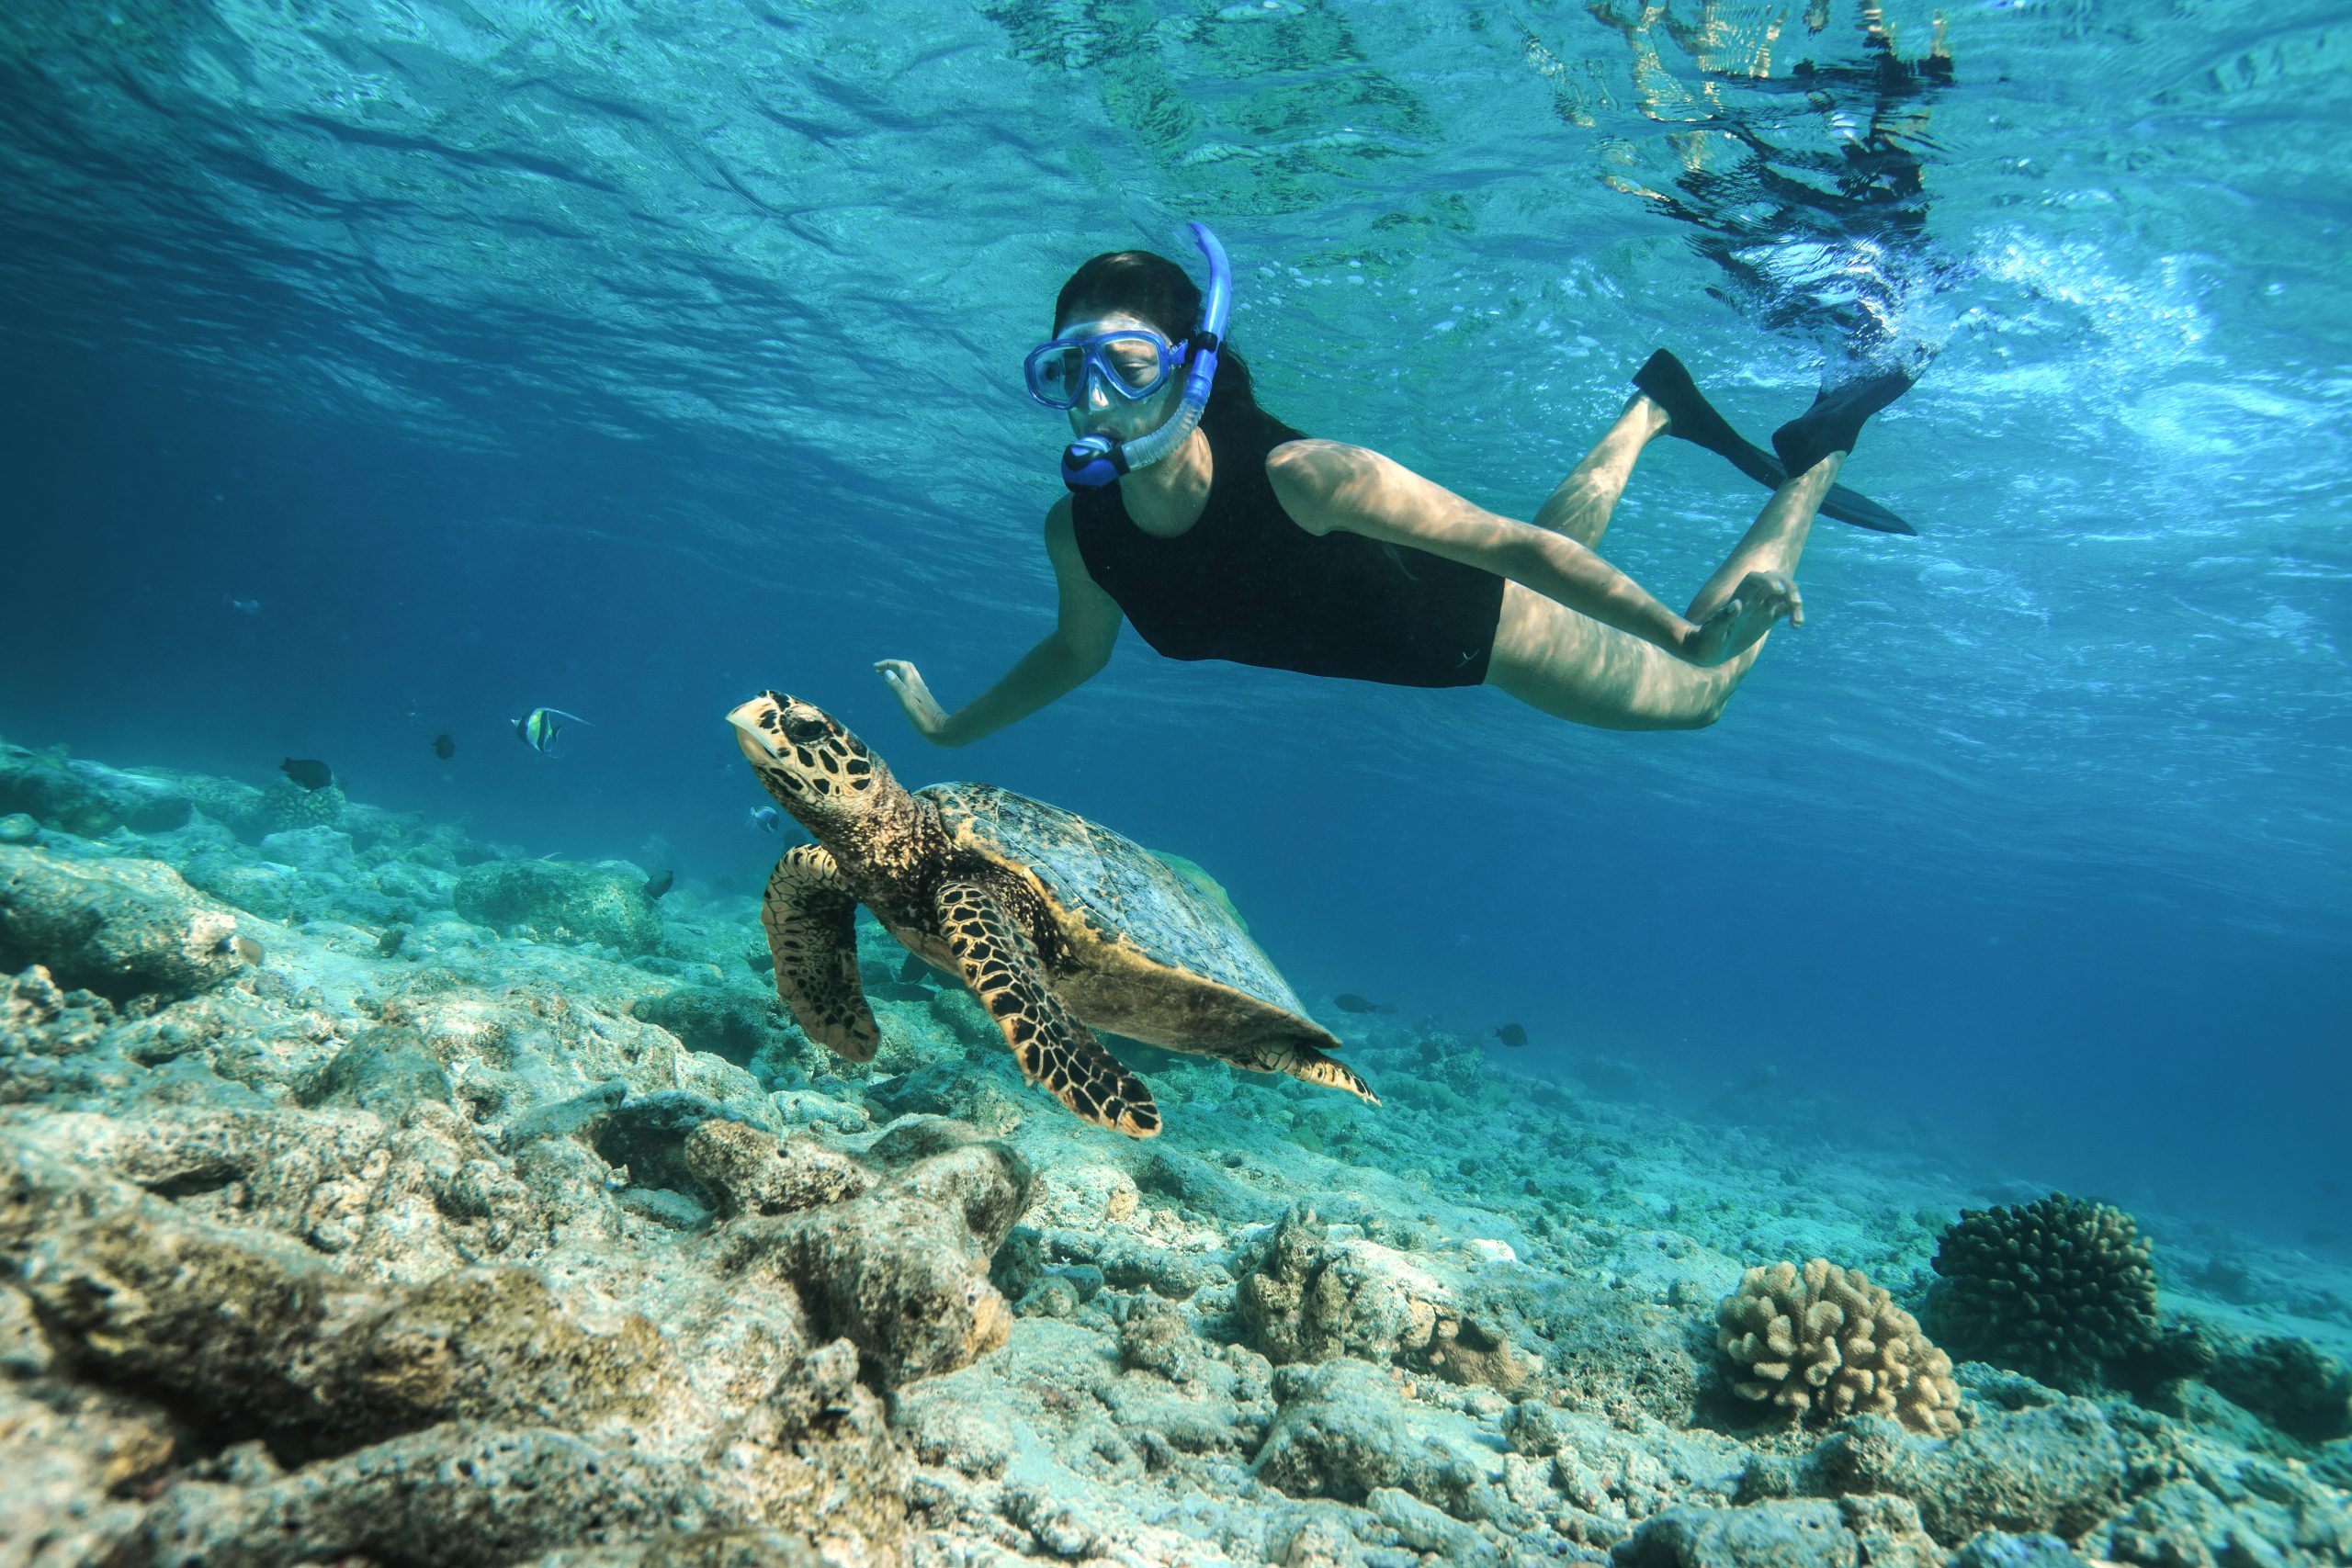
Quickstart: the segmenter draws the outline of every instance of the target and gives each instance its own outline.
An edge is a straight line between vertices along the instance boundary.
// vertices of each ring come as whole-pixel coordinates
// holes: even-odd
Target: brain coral
[[[2156,1283],[2148,1247],[2132,1216],[2112,1207],[2054,1193],[2032,1203],[1964,1212],[1941,1237],[1933,1268],[1946,1280],[1933,1305],[1939,1333],[1965,1353],[2033,1376],[2054,1386],[2078,1391],[2097,1384],[2101,1363],[2145,1345],[2156,1326]]]
[[[1818,1258],[1799,1268],[1789,1261],[1747,1269],[1737,1291],[1718,1304],[1718,1348],[1747,1374],[1733,1385],[1747,1400],[1770,1401],[1797,1416],[1834,1421],[1857,1413],[1893,1416],[1908,1428],[1937,1437],[1958,1433],[1960,1393],[1949,1357],[1928,1341],[1915,1319],[1858,1269],[1841,1269]]]
[[[332,826],[339,820],[346,799],[342,790],[332,784],[319,790],[307,790],[288,780],[278,780],[263,792],[263,814],[270,830],[283,830],[311,827]]]

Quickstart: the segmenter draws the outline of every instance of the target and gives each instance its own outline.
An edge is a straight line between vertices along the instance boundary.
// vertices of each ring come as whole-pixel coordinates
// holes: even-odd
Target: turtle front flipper
[[[1279,1071],[1309,1083],[1339,1089],[1354,1095],[1376,1107],[1382,1103],[1363,1078],[1342,1062],[1304,1043],[1283,1046],[1264,1070]]]
[[[936,908],[940,927],[965,982],[996,1022],[1029,1082],[1044,1086],[1080,1116],[1134,1137],[1155,1136],[1161,1127],[1150,1091],[1117,1061],[1057,997],[1029,940],[988,890],[973,881],[950,881],[938,889]]]
[[[762,920],[772,956],[777,993],[807,1036],[853,1062],[865,1062],[875,1056],[880,1035],[859,979],[854,920],[856,900],[846,888],[831,854],[819,844],[798,846],[782,855],[768,883],[763,901]]]

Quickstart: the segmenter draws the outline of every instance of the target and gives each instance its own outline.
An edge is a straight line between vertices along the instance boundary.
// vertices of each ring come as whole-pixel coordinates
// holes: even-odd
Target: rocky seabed
[[[865,931],[882,1052],[856,1068],[808,1044],[774,1004],[749,897],[646,893],[647,867],[543,861],[356,802],[0,746],[0,1564],[1517,1564],[2241,1568],[2352,1562],[2352,1386],[2335,1358],[2352,1332],[2344,1269],[2154,1219],[2165,1313],[2220,1350],[2130,1388],[2058,1388],[1974,1360],[1919,1404],[1770,1402],[1718,1346],[1717,1309],[1752,1267],[1828,1257],[1890,1325],[1930,1300],[1937,1231],[1999,1184],[1878,1138],[1832,1099],[1791,1104],[1781,1133],[1679,1118],[1642,1099],[1637,1072],[1597,1057],[1562,1082],[1514,1076],[1477,1043],[1385,1018],[1340,1021],[1382,1108],[1200,1060],[1126,1048],[1160,1099],[1169,1131],[1139,1143],[1083,1124],[1024,1084],[986,1019],[960,992],[899,978],[896,947]]]

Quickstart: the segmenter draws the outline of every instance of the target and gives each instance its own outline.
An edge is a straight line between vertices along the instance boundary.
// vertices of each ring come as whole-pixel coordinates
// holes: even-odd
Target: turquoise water
[[[775,853],[720,715],[765,685],[824,703],[914,779],[978,776],[1053,799],[1209,866],[1302,990],[1363,992],[1473,1033],[1522,1021],[1532,1062],[1620,1057],[1656,1092],[1772,1122],[1841,1097],[1883,1134],[1990,1170],[2218,1216],[2288,1239],[2342,1235],[2335,1168],[2346,1117],[2347,438],[2344,20],[2330,6],[1981,5],[1945,13],[1940,77],[1928,7],[1886,8],[1890,88],[1854,7],[1490,6],[82,5],[30,0],[0,22],[0,251],[9,613],[0,622],[0,735],[265,782],[282,755],[329,758],[356,799],[456,818],[535,853],[639,855],[659,835],[688,881],[752,889]],[[1050,580],[1036,537],[1061,427],[1022,396],[1018,370],[1068,270],[1096,250],[1141,243],[1183,258],[1187,218],[1216,224],[1238,269],[1233,332],[1273,410],[1310,432],[1374,446],[1497,511],[1526,516],[1613,413],[1641,357],[1666,344],[1760,437],[1856,349],[1938,348],[1920,387],[1871,427],[1846,479],[1918,525],[1917,539],[1822,526],[1802,566],[1810,625],[1775,639],[1721,726],[1697,735],[1622,736],[1561,726],[1488,692],[1412,693],[1156,659],[1130,632],[1106,672],[1046,714],[958,754],[928,751],[866,667],[910,657],[951,702],[976,694],[1049,625]],[[1645,457],[1606,552],[1677,605],[1710,570],[1758,499],[1711,457],[1668,442]],[[1917,176],[1840,202],[1831,175],[1877,116]],[[593,719],[550,761],[516,745],[503,721],[541,703]]]

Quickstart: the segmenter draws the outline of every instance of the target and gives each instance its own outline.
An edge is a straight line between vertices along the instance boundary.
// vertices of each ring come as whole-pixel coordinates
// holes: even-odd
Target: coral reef
[[[1437,1372],[1453,1382],[1487,1384],[1510,1393],[1526,1384],[1534,1369],[1500,1327],[1467,1314],[1448,1287],[1406,1255],[1359,1236],[1331,1238],[1311,1208],[1300,1206],[1286,1214],[1240,1280],[1237,1308],[1253,1346],[1275,1363],[1325,1361],[1342,1355],[1404,1364]]]
[[[1890,1508],[1877,1498],[1851,1497],[1834,1500],[1772,1501],[1740,1508],[1676,1507],[1647,1519],[1610,1559],[1615,1568],[1738,1568],[1769,1563],[1777,1568],[1849,1568],[1854,1564],[1940,1563],[1943,1555],[1921,1531],[1916,1513],[1899,1505]]]
[[[1929,1342],[1913,1317],[1857,1269],[1840,1269],[1816,1258],[1802,1267],[1787,1261],[1747,1269],[1738,1289],[1718,1305],[1717,1347],[1743,1373],[1733,1386],[1741,1398],[1770,1403],[1798,1418],[1826,1422],[1855,1415],[1892,1416],[1913,1431],[1948,1437],[1960,1430],[1960,1390],[1949,1358]]]
[[[666,1029],[692,1049],[707,1052],[740,1065],[748,1065],[765,1049],[789,1050],[797,1033],[776,1003],[774,990],[757,991],[725,986],[691,986],[647,997],[637,1003],[634,1016]]]
[[[2115,1208],[2055,1193],[2030,1203],[1966,1211],[1940,1239],[1932,1267],[1946,1281],[1936,1303],[1935,1319],[1940,1337],[1962,1352],[2033,1375],[2053,1386],[2081,1393],[2098,1384],[2103,1363],[2143,1348],[2156,1330],[2156,1281],[2147,1245],[2132,1216]]]
[[[988,1260],[1029,1201],[1032,1175],[1021,1156],[954,1122],[917,1121],[894,1127],[871,1145],[866,1157],[885,1171],[865,1189],[808,1216],[747,1215],[729,1239],[721,1268],[729,1276],[794,1286],[819,1330],[857,1344],[880,1387],[961,1367],[1005,1342],[1012,1314],[988,1277]],[[800,1188],[806,1194],[831,1190],[821,1176]],[[747,1192],[733,1192],[729,1205],[741,1213]]]
[[[2082,1539],[2120,1507],[2128,1479],[2125,1450],[2102,1411],[2086,1402],[2072,1401],[2027,1410],[1990,1412],[1949,1442],[1928,1441],[1885,1416],[1860,1416],[1846,1424],[1796,1464],[1793,1492],[1821,1496],[1895,1496],[1913,1506],[1925,1533],[1951,1547],[1987,1530],[2051,1533],[2070,1540]],[[1781,1490],[1774,1466],[1759,1462],[1743,1478],[1742,1496],[1773,1495]]]
[[[19,818],[0,822],[0,1562],[606,1564],[1294,1564],[1303,1568],[1814,1562],[1946,1568],[2338,1562],[2352,1555],[2352,1460],[2344,1453],[2352,1281],[2233,1240],[2256,1315],[2211,1296],[2114,1367],[2144,1404],[2102,1386],[2081,1399],[1976,1361],[1948,1370],[1873,1279],[1920,1279],[1955,1194],[1863,1156],[1528,1077],[1476,1042],[1378,1014],[1340,1020],[1360,1066],[1396,1088],[1383,1111],[1136,1047],[1156,1090],[1187,1113],[1148,1147],[1038,1109],[987,1019],[954,987],[895,979],[904,953],[862,926],[885,1042],[870,1065],[813,1050],[751,980],[754,903],[681,882],[655,911],[632,867],[556,865],[351,801],[332,826],[276,824],[247,785],[6,751]],[[1717,1336],[1746,1345],[1752,1404],[1724,1388]],[[1744,1270],[1741,1258],[1820,1254],[1857,1267]],[[1801,1393],[1803,1422],[1754,1419]]]
[[[377,1112],[255,1109],[150,1120],[20,1108],[0,1119],[0,1266],[17,1281],[40,1366],[131,1395],[199,1456],[258,1440],[273,1461],[261,1477],[174,1486],[138,1529],[163,1561],[300,1561],[354,1552],[496,1563],[560,1540],[616,1540],[710,1526],[833,1529],[842,1508],[876,1546],[895,1538],[903,1510],[879,1405],[858,1387],[862,1351],[883,1382],[962,1366],[1002,1340],[1008,1315],[979,1273],[1026,1199],[1027,1175],[1018,1157],[948,1123],[910,1123],[858,1158],[812,1156],[789,1222],[758,1217],[748,1161],[793,1166],[789,1145],[722,1118],[696,1125],[689,1147],[743,1134],[732,1158],[695,1151],[689,1161],[733,1199],[709,1267],[673,1280],[566,1256],[565,1230],[616,1244],[627,1233],[620,1210],[560,1178],[585,1154],[533,1140],[511,1161],[447,1102],[447,1080],[421,1072],[415,1036],[387,1043],[380,1030],[338,1053],[320,1079],[322,1103],[349,1097]],[[477,1530],[463,1550],[425,1544],[462,1524]],[[354,1270],[370,1257],[394,1270]]]
[[[141,833],[166,832],[187,825],[194,804],[189,793],[174,779],[149,773],[112,769],[66,756],[62,749],[39,752],[0,743],[0,816],[25,818],[64,833],[93,839],[126,829]]]
[[[592,866],[538,861],[494,863],[471,868],[458,877],[451,893],[453,908],[460,916],[509,936],[609,947],[631,953],[651,952],[660,941],[661,920],[656,903],[643,895],[645,876],[633,866],[605,864]]]
[[[218,984],[241,967],[232,942],[239,925],[236,914],[196,893],[173,871],[153,862],[74,863],[27,848],[0,848],[0,972],[40,964],[65,987],[89,990],[116,1002],[173,1002]]]
[[[2218,1351],[2207,1379],[2211,1387],[2233,1402],[2263,1416],[2279,1430],[2308,1442],[2324,1443],[2352,1436],[2352,1371],[2303,1338],[2273,1335]]]
[[[563,1542],[613,1542],[707,1526],[818,1529],[809,1498],[841,1499],[876,1546],[896,1539],[900,1513],[880,1407],[854,1386],[855,1351],[813,1337],[787,1294],[743,1304],[696,1280],[685,1293],[639,1285],[670,1329],[614,1300],[610,1268],[600,1290],[562,1289],[546,1265],[544,1180],[519,1179],[478,1148],[463,1122],[435,1100],[419,1100],[397,1133],[374,1117],[301,1112],[96,1126],[89,1116],[35,1117],[21,1109],[0,1125],[0,1260],[19,1282],[48,1372],[118,1392],[161,1433],[177,1480],[123,1536],[160,1561],[301,1562],[359,1552],[414,1561],[506,1562]],[[434,1225],[440,1245],[339,1244],[325,1254],[251,1222],[289,1203],[319,1220],[356,1198],[382,1230]],[[514,1258],[514,1263],[417,1269],[443,1247]],[[336,1253],[382,1256],[415,1280],[354,1271]],[[422,1207],[397,1190],[435,1169]],[[390,1178],[391,1191],[350,1192],[371,1171]],[[37,1376],[23,1397],[53,1402]],[[405,1144],[416,1152],[391,1163],[380,1156]]]
[[[267,831],[276,832],[334,826],[342,819],[347,798],[338,784],[331,784],[312,791],[282,778],[260,792],[259,815]]]

